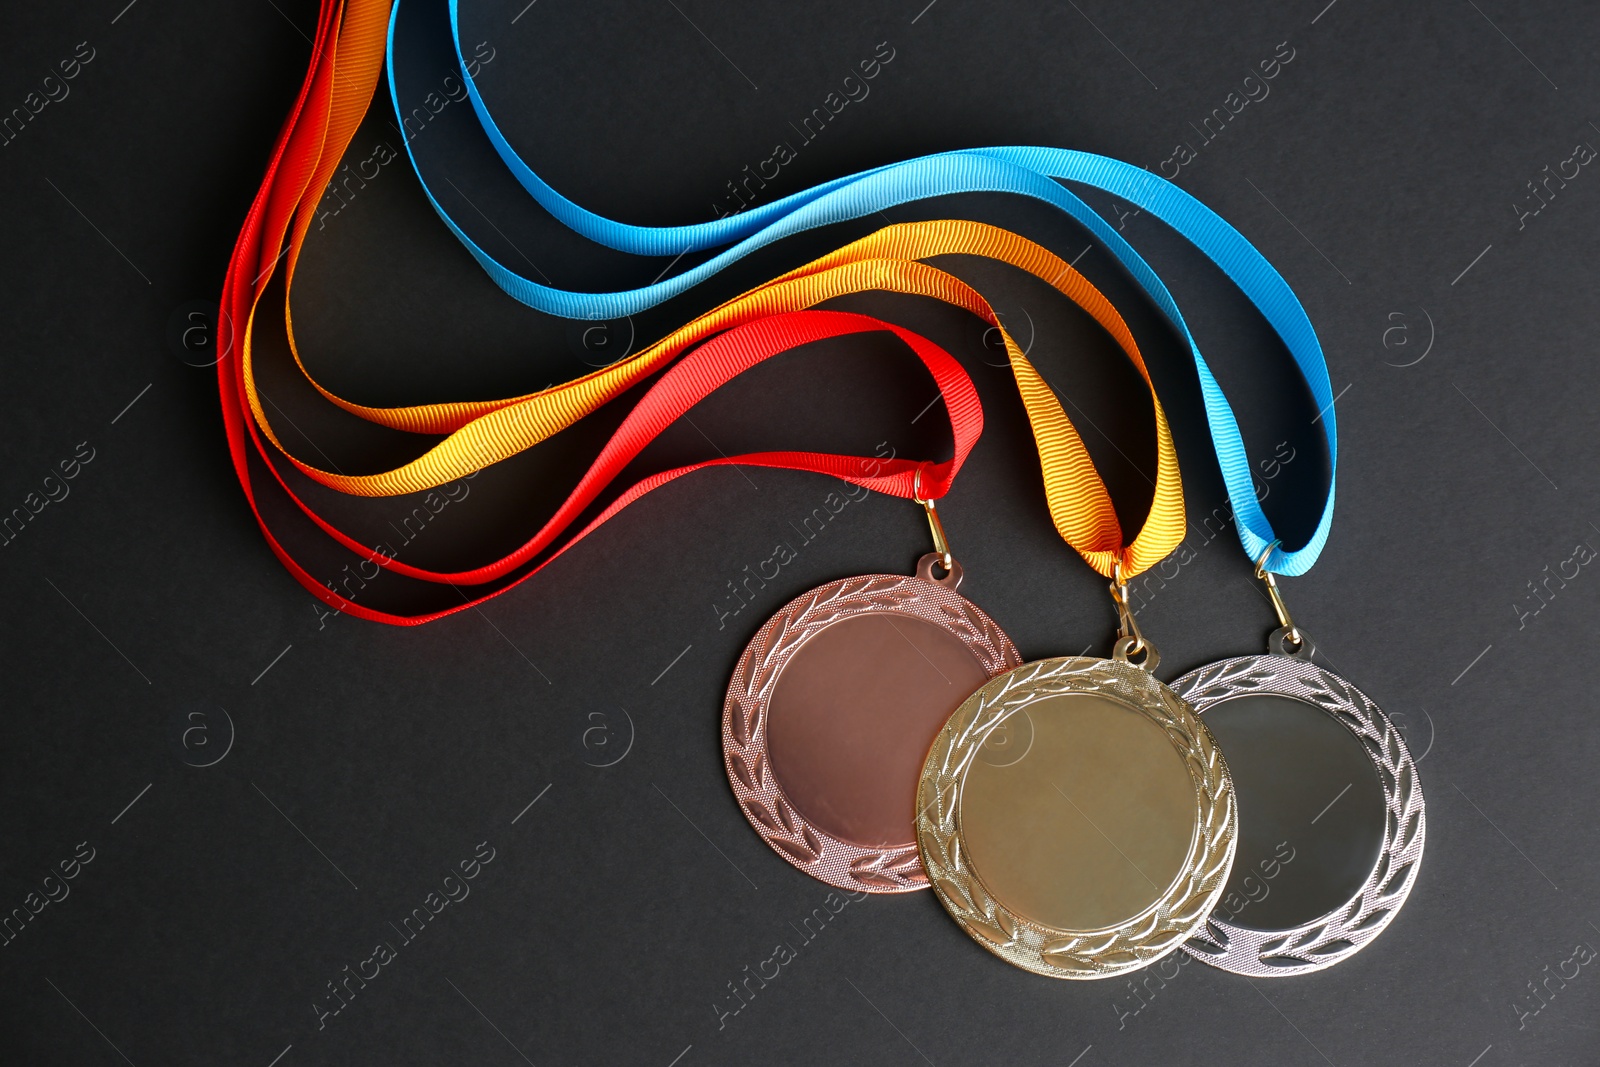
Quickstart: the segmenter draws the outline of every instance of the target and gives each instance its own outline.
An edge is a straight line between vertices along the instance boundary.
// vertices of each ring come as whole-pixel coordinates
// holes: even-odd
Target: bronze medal
[[[919,561],[916,576],[876,574],[830,582],[789,602],[761,628],[740,657],[725,700],[722,731],[725,764],[735,796],[755,830],[786,860],[817,879],[850,891],[901,892],[927,887],[914,834],[916,784],[930,742],[948,717],[975,688],[1021,661],[1011,641],[983,611],[955,591],[963,574],[955,561],[941,578],[933,576],[941,554],[932,552]]]
[[[955,708],[988,679],[1021,663],[1012,642],[982,610],[957,593],[964,571],[951,554],[934,500],[921,498],[921,469],[913,480],[912,499],[924,507],[935,549],[919,559],[915,575],[874,574],[832,582],[790,601],[758,630],[737,664],[725,699],[722,732],[725,766],[737,801],[759,835],[788,862],[823,882],[848,890],[884,893],[924,889],[928,883],[917,854],[914,807],[918,778],[931,740]]]

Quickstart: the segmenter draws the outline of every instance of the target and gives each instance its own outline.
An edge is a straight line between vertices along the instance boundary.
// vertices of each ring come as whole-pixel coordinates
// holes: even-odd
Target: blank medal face
[[[1115,926],[1144,911],[1169,891],[1182,870],[1196,830],[1196,791],[1183,758],[1160,727],[1124,703],[1097,693],[1073,693],[1031,702],[989,735],[965,777],[959,804],[959,818],[973,869],[984,884],[1018,916],[1057,929],[1091,930]]]
[[[843,619],[816,632],[797,650],[781,672],[771,698],[766,743],[773,774],[796,809],[819,828],[844,841],[867,847],[912,846],[916,783],[933,736],[960,704],[990,676],[971,649],[947,629],[916,617],[880,611]]]
[[[1378,938],[1400,911],[1418,875],[1426,834],[1425,804],[1417,769],[1399,731],[1371,699],[1343,678],[1314,664],[1305,653],[1284,653],[1230,658],[1192,671],[1173,682],[1173,689],[1197,710],[1227,756],[1235,787],[1241,823],[1236,859],[1221,897],[1202,928],[1183,946],[1186,952],[1221,969],[1253,977],[1300,975],[1333,966]]]
[[[1238,813],[1226,763],[1203,723],[1175,693],[1118,654],[1109,659],[1066,657],[1031,662],[994,679],[968,698],[940,731],[929,751],[919,784],[917,820],[918,851],[941,904],[976,942],[1008,962],[1045,977],[1104,980],[1148,965],[1192,939],[1223,892],[1234,855]]]
[[[1226,700],[1204,710],[1203,718],[1228,758],[1238,799],[1241,824],[1235,862],[1216,915],[1235,925],[1258,930],[1290,929],[1315,920],[1345,904],[1359,892],[1378,860],[1384,837],[1386,806],[1376,768],[1356,736],[1326,712],[1289,696],[1255,693]]]
[[[947,719],[975,689],[1020,662],[1014,646],[987,615],[953,590],[960,579],[959,567],[942,579],[925,578],[936,555],[919,562],[918,576],[869,575],[828,583],[789,602],[766,623],[747,646],[731,678],[723,712],[723,758],[735,796],[754,829],[782,858],[813,877],[846,890],[885,893],[917,890],[928,886],[916,845],[916,791],[927,751]]]

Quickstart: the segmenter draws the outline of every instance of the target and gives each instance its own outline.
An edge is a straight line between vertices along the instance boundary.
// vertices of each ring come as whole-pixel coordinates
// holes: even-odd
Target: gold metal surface
[[[1123,702],[1095,693],[1076,693],[1044,698],[1029,705],[1033,741],[1025,756],[1005,766],[981,758],[971,766],[963,785],[958,814],[975,874],[1019,915],[1052,928],[1093,929],[1111,926],[1152,906],[1175,881],[1196,831],[1194,788],[1183,760],[1162,729]]]
[[[967,699],[938,734],[924,766],[918,793],[918,848],[925,869],[944,907],[977,942],[1015,965],[1046,976],[1081,979],[1110,977],[1148,965],[1175,949],[1203,923],[1225,886],[1235,849],[1238,818],[1232,784],[1219,749],[1192,709],[1146,671],[1119,657],[1108,660],[1076,657],[1032,662],[995,678]],[[1027,717],[1033,748],[1023,758],[984,759],[990,736],[1011,737],[1005,725],[1018,714]]]

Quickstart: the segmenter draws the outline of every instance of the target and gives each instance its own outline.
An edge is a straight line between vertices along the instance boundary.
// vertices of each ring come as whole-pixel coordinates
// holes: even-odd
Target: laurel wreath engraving
[[[1019,664],[1020,657],[1009,639],[983,611],[945,586],[905,575],[876,574],[828,583],[788,603],[761,628],[742,654],[730,682],[724,706],[722,735],[725,766],[736,798],[753,827],[772,848],[797,868],[835,887],[879,893],[904,892],[925,888],[928,883],[914,843],[892,848],[873,848],[838,839],[806,819],[790,802],[772,772],[766,750],[766,719],[772,696],[783,667],[809,638],[835,622],[866,613],[888,611],[932,622],[962,640],[989,676]]]
[[[926,762],[919,791],[918,845],[924,866],[942,903],[975,940],[1007,961],[1037,974],[1070,979],[1106,978],[1147,965],[1176,948],[1200,926],[1220,896],[1230,871],[1237,829],[1236,804],[1226,765],[1212,737],[1190,708],[1142,669],[1113,661],[1074,657],[1031,662],[993,680],[962,704],[940,733]],[[1179,876],[1158,901],[1120,926],[1084,931],[1051,928],[1015,914],[989,892],[967,856],[959,814],[959,798],[966,772],[987,735],[1009,716],[1039,700],[1065,693],[1101,692],[1143,714],[1161,728],[1184,759],[1196,792],[1196,829]]]
[[[1372,871],[1353,899],[1323,917],[1293,929],[1261,931],[1235,926],[1213,916],[1183,948],[1195,957],[1228,971],[1255,977],[1300,974],[1329,967],[1354,953],[1377,937],[1404,904],[1417,876],[1425,838],[1425,805],[1416,767],[1397,728],[1369,697],[1342,678],[1311,663],[1280,656],[1255,655],[1229,659],[1197,670],[1175,681],[1172,688],[1200,712],[1227,699],[1250,693],[1271,693],[1310,703],[1334,716],[1360,739],[1378,771],[1387,813],[1383,846]]]

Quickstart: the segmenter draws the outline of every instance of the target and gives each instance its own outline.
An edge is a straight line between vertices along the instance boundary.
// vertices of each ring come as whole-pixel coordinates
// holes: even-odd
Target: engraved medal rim
[[[926,889],[929,883],[914,842],[894,847],[866,846],[837,837],[810,821],[789,799],[771,768],[766,746],[768,713],[779,676],[794,654],[816,633],[844,619],[887,610],[934,624],[962,641],[990,677],[1022,662],[1008,635],[976,605],[943,584],[904,574],[870,574],[827,582],[791,600],[770,617],[743,650],[731,678],[724,703],[721,732],[724,768],[741,811],[767,846],[793,866],[824,883],[853,892],[898,893]]]
[[[1378,771],[1386,812],[1383,844],[1372,870],[1355,895],[1323,915],[1293,928],[1257,930],[1213,917],[1183,947],[1189,955],[1219,969],[1250,977],[1285,977],[1323,970],[1347,959],[1377,938],[1404,906],[1419,873],[1426,832],[1425,802],[1419,774],[1403,737],[1379,706],[1348,680],[1313,663],[1287,656],[1255,654],[1224,659],[1187,672],[1171,685],[1199,714],[1228,700],[1245,695],[1277,695],[1305,703],[1329,714],[1353,733]],[[1405,870],[1400,888],[1393,888],[1393,874]]]
[[[1198,716],[1171,690],[1141,668],[1107,659],[1067,657],[1030,662],[989,681],[952,715],[934,743],[919,782],[917,836],[919,853],[942,905],[974,941],[1011,964],[1040,975],[1066,979],[1102,979],[1141,969],[1175,951],[1204,923],[1223,890],[1231,870],[1237,835],[1237,808],[1230,777],[1220,749]],[[959,813],[959,797],[974,756],[992,730],[1012,714],[1039,700],[1074,693],[1105,692],[1160,726],[1183,760],[1195,790],[1196,828],[1181,869],[1159,899],[1119,925],[1087,931],[1056,928],[1016,914],[995,896],[972,866]]]

